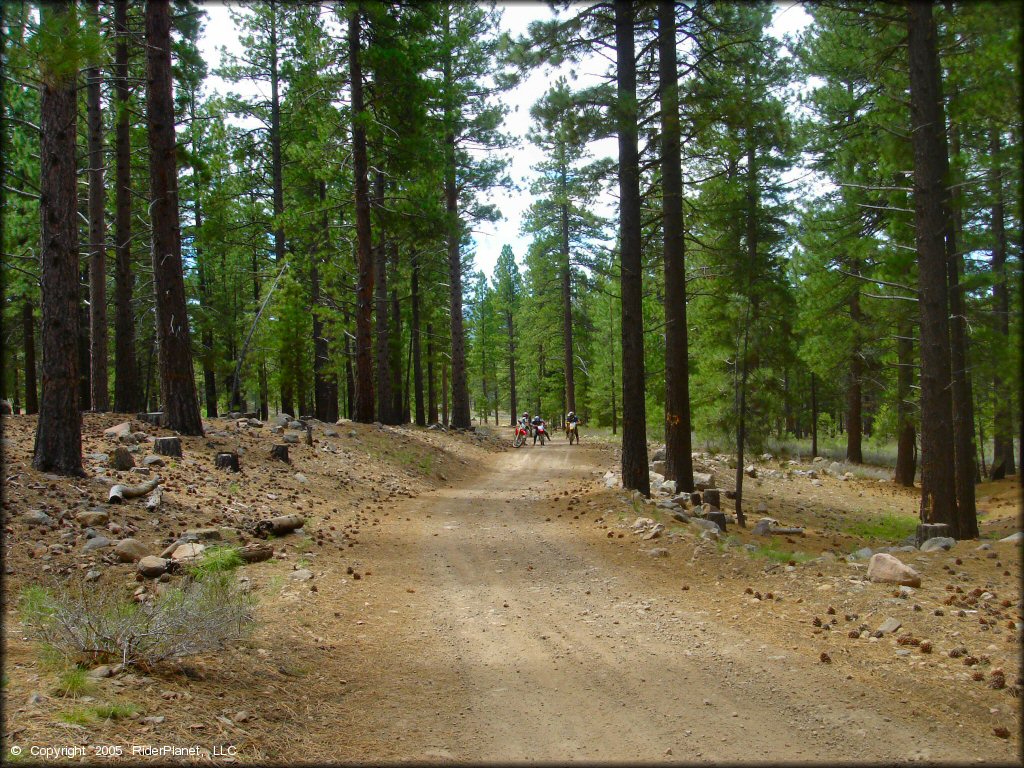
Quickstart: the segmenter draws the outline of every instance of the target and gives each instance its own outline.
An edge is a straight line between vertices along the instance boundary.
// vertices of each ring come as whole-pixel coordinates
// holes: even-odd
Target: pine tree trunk
[[[375,192],[372,206],[377,212],[376,226],[374,230],[376,243],[372,246],[374,269],[375,295],[375,326],[374,330],[375,338],[377,421],[387,424],[394,423],[391,415],[392,402],[390,360],[388,329],[388,299],[386,234],[382,220],[384,201],[384,176],[382,171],[378,170],[375,175]]]
[[[449,402],[448,371],[449,369],[447,361],[442,361],[441,379],[442,399],[441,410],[442,423],[445,427],[449,426]]]
[[[370,203],[368,190],[366,132],[363,122],[364,105],[360,45],[360,12],[354,9],[349,18],[348,41],[351,87],[351,109],[356,118],[352,125],[352,146],[355,202],[357,271],[357,293],[355,355],[356,359],[355,397],[353,421],[370,424],[375,418],[371,324],[372,300],[374,289],[373,259],[371,249]]]
[[[864,317],[860,305],[860,291],[855,287],[850,299],[850,315],[856,339],[849,361],[849,370],[847,382],[846,400],[847,448],[846,455],[848,463],[863,464],[862,441],[862,409],[863,403],[862,386],[864,366],[859,336]],[[855,268],[859,275],[860,265],[856,262]]]
[[[83,476],[81,450],[81,419],[78,382],[79,294],[79,272],[76,167],[77,106],[75,85],[76,73],[59,74],[43,70],[40,103],[40,174],[42,359],[42,394],[35,438],[33,467],[41,471]],[[43,21],[70,14],[68,2],[55,2],[42,8]]]
[[[646,496],[650,495],[646,433],[644,353],[643,345],[641,221],[634,31],[635,9],[633,2],[616,2],[615,7],[615,29],[616,47],[620,213],[621,313],[623,401],[622,477],[623,488],[638,490]]]
[[[89,271],[88,263],[81,270],[79,279],[80,291],[80,300],[79,309],[80,315],[79,326],[79,402],[82,410],[87,410],[91,402],[91,358],[89,294],[90,290]]]
[[[319,261],[329,251],[330,237],[326,190],[326,183],[322,180],[317,183],[318,200],[322,211],[321,238],[318,251],[312,255],[311,266],[311,300],[313,308],[314,370],[314,407],[316,418],[327,423],[332,423],[338,420],[338,397],[337,376],[330,366],[330,353],[328,340],[324,335],[324,325],[322,317],[317,310],[320,304]]]
[[[1001,176],[1002,168],[994,164],[987,173],[989,192],[992,197],[991,220],[993,242],[991,260],[991,268],[994,278],[993,290],[997,352],[999,357],[1009,357],[1009,304],[1006,273],[1007,243],[1004,219],[1005,215]],[[1008,475],[1016,473],[1013,446],[1013,422],[1012,418],[1013,394],[1012,389],[1007,387],[1000,372],[1000,368],[996,365],[993,376],[993,392],[996,393],[993,432],[994,448],[992,466],[993,478],[999,470]],[[990,156],[997,159],[1001,151],[999,130],[994,128],[991,133],[990,144]]]
[[[811,453],[813,458],[818,457],[818,412],[816,394],[816,377],[812,371],[810,380],[811,398],[811,432],[812,440]]]
[[[113,84],[115,124],[115,248],[116,260],[115,283],[115,360],[114,409],[119,412],[137,412],[143,408],[135,346],[135,327],[132,305],[134,286],[131,250],[132,231],[131,224],[131,152],[129,119],[128,54],[127,0],[114,0],[116,38],[113,71]]]
[[[898,443],[894,482],[905,487],[913,487],[916,473],[916,431],[910,399],[913,382],[913,342],[910,336],[913,328],[908,321],[899,326],[897,345],[897,397]]]
[[[915,224],[919,270],[921,429],[921,470],[922,478],[921,521],[927,524],[948,524],[955,539],[960,536],[957,514],[950,369],[949,309],[944,234],[946,230],[946,194],[943,173],[945,153],[941,135],[944,125],[940,111],[939,77],[936,48],[936,34],[931,5],[908,2],[908,45],[914,167],[914,192]]]
[[[517,419],[517,400],[515,366],[515,345],[514,336],[513,315],[511,309],[506,311],[506,327],[508,338],[508,351],[509,371],[510,393],[510,425],[515,426]]]
[[[683,234],[682,184],[679,113],[675,2],[661,0],[658,5],[659,76],[661,91],[661,111],[662,223],[664,240],[665,318],[665,404],[666,478],[676,480],[679,491],[694,491],[688,376],[689,372],[685,272],[685,246]]]
[[[389,365],[391,373],[391,405],[388,424],[403,424],[403,414],[404,408],[402,396],[402,380],[401,341],[402,333],[400,307],[396,288],[391,289],[391,304],[389,338]],[[397,254],[393,254],[393,262],[397,271]]]
[[[560,285],[562,312],[563,357],[565,376],[565,405],[562,413],[576,410],[573,346],[572,295],[569,214],[567,198],[567,169],[563,166],[561,170],[562,200],[560,204],[561,252],[560,257]]]
[[[86,70],[89,173],[88,177],[89,189],[88,209],[90,258],[89,263],[90,395],[92,411],[103,412],[109,410],[107,346],[106,285],[106,238],[105,207],[106,195],[104,175],[103,124],[101,109],[101,94],[102,76],[99,66]],[[99,0],[92,0],[92,13],[98,20]]]
[[[427,342],[427,396],[428,412],[427,417],[430,424],[436,424],[438,421],[438,410],[435,386],[433,342],[433,332],[432,325],[429,321],[426,328]]]
[[[150,157],[152,249],[161,388],[166,422],[169,428],[185,435],[202,435],[203,431],[195,385],[183,276],[180,238],[174,109],[172,88],[170,17],[170,0],[148,0],[146,7],[147,75],[147,117]]]
[[[952,192],[949,199],[949,211],[945,241],[949,287],[952,392],[953,402],[953,422],[955,449],[957,506],[961,539],[978,537],[975,484],[979,480],[974,439],[973,397],[968,366],[968,353],[966,308],[960,281],[964,261],[957,248],[962,228],[958,194]],[[950,129],[949,149],[954,157],[959,154],[959,138],[957,129],[954,124]],[[943,178],[950,178],[949,154],[946,152]],[[944,113],[944,106],[940,104],[940,113]]]
[[[22,323],[25,364],[25,413],[29,415],[38,413],[39,407],[37,390],[36,367],[35,323],[32,302],[26,297],[22,305]]]
[[[411,280],[411,338],[413,362],[413,378],[415,402],[415,424],[422,427],[426,425],[423,378],[420,337],[419,280],[419,255],[413,251],[411,258],[412,265]]]
[[[347,304],[343,304],[343,319],[345,328],[344,337],[345,373],[346,418],[353,419],[354,415],[354,405],[355,389],[353,372],[351,343],[349,330],[351,320]]]
[[[214,369],[214,344],[211,324],[208,320],[204,325],[201,336],[203,353],[202,358],[202,364],[205,396],[207,418],[218,417],[218,400],[216,378],[216,373]],[[196,244],[196,259],[199,282],[199,293],[202,306],[210,311],[210,300],[206,259]],[[195,230],[199,231],[202,225],[202,211],[197,191],[197,196],[194,203]]]
[[[611,301],[609,304],[609,345],[610,379],[612,434],[617,434],[618,422],[616,394],[617,390],[617,386],[615,376],[615,362],[616,354],[614,346],[615,333],[614,324],[614,312]]]

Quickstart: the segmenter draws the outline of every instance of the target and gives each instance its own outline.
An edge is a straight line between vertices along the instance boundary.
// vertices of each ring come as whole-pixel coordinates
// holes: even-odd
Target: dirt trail
[[[651,580],[607,561],[607,551],[562,519],[550,493],[592,479],[608,456],[597,449],[556,444],[494,455],[469,480],[404,501],[392,510],[374,554],[375,600],[366,602],[353,653],[372,652],[375,666],[338,703],[325,702],[317,718],[357,717],[364,753],[379,760],[506,761],[510,760],[773,761],[966,761],[992,758],[992,745],[969,740],[909,703],[786,648],[738,633],[704,610],[685,609],[677,599],[688,562],[663,560],[663,579]]]

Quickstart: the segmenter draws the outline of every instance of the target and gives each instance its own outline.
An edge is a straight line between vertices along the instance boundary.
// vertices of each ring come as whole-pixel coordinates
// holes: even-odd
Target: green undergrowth
[[[852,535],[863,538],[896,543],[915,533],[919,522],[918,517],[887,513],[882,515],[874,516],[864,519],[851,521],[843,526],[843,530]]]

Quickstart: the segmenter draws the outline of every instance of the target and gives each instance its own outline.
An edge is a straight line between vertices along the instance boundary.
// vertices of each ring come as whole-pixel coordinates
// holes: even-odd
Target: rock
[[[171,558],[176,561],[187,560],[196,558],[204,551],[205,547],[203,544],[195,543],[184,543],[174,549],[171,554]]]
[[[621,486],[621,479],[613,472],[608,470],[603,477],[606,488],[615,488]]]
[[[673,519],[679,522],[685,523],[689,523],[691,519],[688,515],[680,511],[678,511],[673,513]]]
[[[94,452],[96,453],[89,453],[85,455],[86,459],[92,462],[104,462],[108,461],[108,454],[104,453]]]
[[[301,483],[309,483],[308,478],[304,474],[300,473],[295,473],[293,476],[295,480]]]
[[[276,415],[270,420],[273,425],[278,426],[284,427],[290,422],[294,420],[290,414],[281,413]]]
[[[898,630],[903,624],[895,618],[889,617],[875,630],[882,633],[883,635],[892,633]]]
[[[774,460],[774,456],[770,453],[766,453],[761,455],[759,460],[762,462],[769,462]]]
[[[675,502],[669,499],[663,499],[656,502],[656,507],[660,509],[664,509],[668,511],[674,511],[679,509],[679,505]]]
[[[284,427],[274,425],[276,426],[271,426],[270,429],[273,434],[282,434],[284,431]]]
[[[820,487],[824,484],[823,483],[820,479],[815,479],[811,480],[811,485],[815,487]]]
[[[129,422],[123,422],[103,431],[104,436],[117,439],[122,436],[126,436],[132,434],[131,423]]]
[[[300,430],[304,429],[304,424],[300,421],[294,419],[288,422],[287,427],[294,430]]]
[[[93,525],[104,525],[110,521],[111,517],[110,513],[105,510],[99,509],[90,509],[75,515],[75,519],[84,525],[90,526]]]
[[[148,578],[156,578],[167,572],[169,565],[169,561],[163,558],[152,556],[145,556],[138,561],[137,569],[139,573]]]
[[[763,500],[757,504],[756,511],[757,513],[763,515],[767,513],[768,509],[767,505]]]
[[[125,447],[119,447],[109,454],[108,463],[109,467],[117,470],[126,471],[132,469],[135,465],[134,459],[131,453]]]
[[[1019,531],[999,540],[1000,543],[1016,543],[1024,541],[1024,531]]]
[[[647,528],[652,527],[657,523],[652,518],[638,517],[631,526],[632,531],[638,532]]]
[[[696,490],[703,491],[714,486],[714,477],[713,473],[708,473],[694,472],[694,486]]]
[[[833,475],[840,475],[842,472],[842,465],[838,462],[832,461],[828,468],[828,472]]]
[[[955,539],[948,537],[936,537],[927,540],[920,546],[920,551],[925,552],[929,552],[939,550],[950,550],[956,543]]]
[[[216,541],[222,539],[221,530],[217,528],[201,528],[199,529],[188,529],[181,538],[185,541]]]
[[[337,437],[338,433],[337,430],[331,429],[324,429],[324,437]]]
[[[653,472],[663,476],[666,468],[666,463],[663,459],[659,461],[652,461],[649,468],[651,472]]]
[[[237,723],[243,723],[248,721],[251,719],[251,715],[246,711],[243,710],[238,712],[231,716],[232,720]]]
[[[113,673],[112,667],[108,665],[102,665],[92,669],[87,673],[87,677],[95,679],[106,678],[111,677]]]
[[[22,521],[31,526],[38,526],[51,527],[56,523],[50,516],[40,510],[30,510],[22,515]]]
[[[157,467],[164,467],[166,463],[162,457],[158,455],[147,455],[143,460],[143,465],[150,468]]]
[[[86,542],[83,548],[83,552],[89,552],[109,547],[113,544],[109,539],[101,535],[97,535]]]
[[[673,480],[667,480],[662,483],[660,490],[665,493],[671,494],[675,494],[677,490],[677,482]]]
[[[289,578],[295,581],[308,581],[313,579],[314,577],[313,573],[308,569],[300,569],[293,571],[289,574]]]
[[[299,440],[298,435],[292,433],[288,433],[281,436],[284,443],[289,444],[298,444]]]
[[[821,456],[816,456],[815,458],[814,456],[812,463],[817,463],[824,462],[825,458]]]
[[[90,582],[97,581],[102,575],[100,571],[95,569],[91,569],[86,573],[84,578],[86,582]]]
[[[642,540],[652,540],[661,536],[665,529],[663,524],[658,523],[646,533],[642,536]]]
[[[720,528],[715,522],[701,518],[691,518],[691,520],[697,527],[703,531],[712,531],[717,534],[720,533]]]
[[[849,556],[853,559],[868,559],[872,557],[874,553],[872,549],[868,547],[864,547],[856,551]]]
[[[665,482],[665,478],[663,474],[652,469],[649,473],[649,479],[652,486],[656,485],[659,487]]]
[[[715,529],[706,529],[700,532],[700,538],[704,540],[718,541],[720,539],[721,533],[720,529],[715,525]]]
[[[669,556],[669,551],[664,548],[653,548],[646,551],[647,556],[652,557],[656,557],[660,558]]]
[[[749,477],[753,478],[757,478],[757,467],[753,464],[749,464],[744,469],[744,474]]]
[[[651,461],[654,462],[661,461],[665,461],[666,457],[666,447],[660,447],[653,452],[651,456]]]
[[[986,551],[991,550],[991,544],[987,542],[982,542],[977,548],[978,551]]]
[[[778,524],[779,522],[769,517],[762,517],[755,525],[752,531],[753,534],[759,536],[764,536],[769,534],[770,529]]]
[[[115,546],[115,554],[121,562],[137,562],[147,555],[148,549],[140,542],[133,538],[128,538],[118,542]]]
[[[871,558],[868,567],[867,576],[870,581],[877,583],[889,583],[900,584],[916,588],[921,586],[921,577],[915,570],[892,555],[884,553],[875,553]]]

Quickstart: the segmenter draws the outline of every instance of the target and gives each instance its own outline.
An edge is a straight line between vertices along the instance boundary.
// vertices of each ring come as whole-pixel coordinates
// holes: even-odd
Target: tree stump
[[[699,507],[702,502],[702,497],[700,491],[695,491],[690,494],[690,501],[694,507]]]
[[[307,446],[313,446],[313,433],[312,426],[307,424],[305,428],[306,435],[305,436],[305,442]]]
[[[928,524],[922,523],[917,526],[916,537],[917,546],[919,547],[926,541],[932,538],[941,537],[950,537],[950,526],[947,524]]]
[[[175,457],[182,457],[181,441],[179,437],[160,437],[154,439],[154,451],[156,454]]]
[[[165,421],[163,412],[152,412],[148,413],[136,413],[136,419],[138,420],[158,427],[163,426]]]
[[[236,550],[241,559],[247,563],[261,562],[270,559],[273,555],[273,549],[270,544],[254,543]]]
[[[706,513],[705,518],[706,519],[716,524],[722,532],[726,532],[726,517],[724,512],[715,509]]]
[[[271,447],[271,458],[277,459],[287,463],[290,463],[288,452],[288,444],[273,444]]]
[[[713,489],[709,488],[704,491],[703,496],[703,502],[708,504],[715,509],[720,509],[720,489]]]
[[[219,452],[215,458],[215,464],[217,468],[229,470],[235,472],[240,472],[238,453],[230,452]]]

